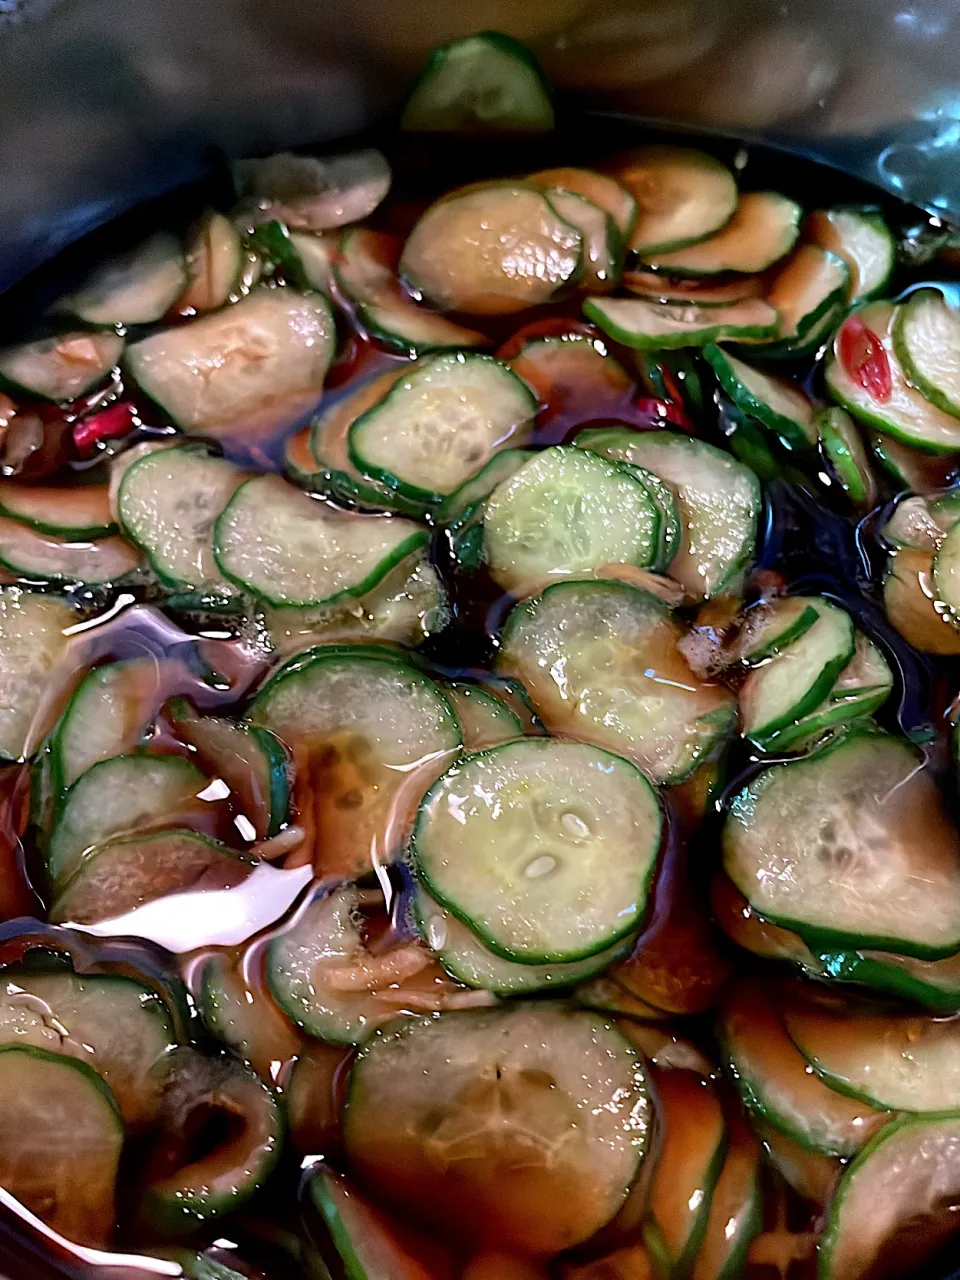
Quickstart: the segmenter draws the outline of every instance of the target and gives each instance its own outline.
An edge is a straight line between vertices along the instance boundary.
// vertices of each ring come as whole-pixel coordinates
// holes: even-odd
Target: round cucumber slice
[[[731,271],[746,274],[762,271],[790,252],[796,242],[802,210],[798,204],[777,192],[743,193],[723,226],[707,239],[699,238],[697,243],[668,252],[646,250],[643,255],[646,265],[674,275],[695,277],[708,276]]]
[[[426,529],[398,517],[366,517],[338,511],[314,499],[275,476],[261,475],[240,485],[215,521],[212,542],[216,563],[227,578],[275,607],[310,607],[369,592],[394,567],[427,541]]]
[[[443,691],[459,719],[463,734],[465,751],[476,751],[491,747],[524,735],[524,727],[519,717],[497,697],[479,686],[460,681],[450,681],[443,684]]]
[[[38,749],[40,735],[34,734],[34,722],[67,651],[68,639],[65,632],[77,622],[77,611],[63,600],[13,587],[0,587],[0,748],[0,758],[15,761],[24,760]]]
[[[29,526],[37,531],[80,540],[101,537],[117,531],[110,507],[106,485],[77,485],[66,487],[43,486],[35,487],[12,481],[0,481],[0,512]]]
[[[879,210],[871,207],[840,206],[832,209],[815,211],[806,219],[804,233],[817,244],[842,258],[849,267],[848,302],[853,305],[883,292],[895,266],[897,245]]]
[[[938,289],[922,289],[913,293],[896,311],[892,334],[895,351],[910,381],[930,402],[954,417],[960,417],[960,316]]]
[[[234,181],[241,201],[232,215],[242,227],[278,220],[290,228],[318,233],[363,220],[377,208],[390,190],[392,175],[388,161],[381,151],[374,148],[365,148],[326,157],[280,152],[262,159],[237,160],[232,166]]]
[[[637,202],[624,185],[609,175],[592,170],[573,167],[559,167],[540,171],[526,177],[528,182],[543,189],[557,188],[583,196],[606,211],[613,220],[621,236],[626,239],[631,235],[637,219]]]
[[[829,316],[844,305],[850,278],[849,268],[842,258],[816,245],[802,244],[778,271],[765,295],[766,299],[779,313],[778,340],[795,342],[816,329]]]
[[[159,231],[129,252],[98,267],[80,290],[60,299],[55,305],[54,311],[71,314],[91,325],[109,328],[119,325],[149,324],[161,319],[177,300],[183,290],[187,278],[182,246],[176,237],[165,231]]]
[[[893,1272],[906,1271],[919,1265],[956,1231],[955,1213],[951,1208],[960,1193],[960,1114],[942,1114],[923,1117],[907,1117],[887,1125],[844,1171],[832,1203],[827,1224],[819,1249],[818,1280],[856,1280],[874,1273],[875,1263],[882,1252]]]
[[[0,1047],[0,1184],[49,1227],[78,1244],[102,1248],[110,1245],[115,1225],[115,1188],[124,1135],[123,1125],[109,1089],[95,1072],[78,1061],[36,1047]]]
[[[603,208],[581,195],[559,188],[548,188],[545,192],[557,213],[580,231],[583,241],[583,266],[582,287],[594,293],[607,292],[615,286],[619,278],[623,256],[622,242],[614,221]]]
[[[465,924],[430,897],[422,888],[418,886],[414,899],[413,912],[422,937],[448,973],[467,986],[488,991],[500,996],[515,996],[542,990],[561,990],[575,985],[606,969],[622,952],[625,944],[621,943],[580,961],[556,965],[541,965],[513,962],[491,951]]]
[[[539,596],[516,607],[509,616],[501,638],[498,669],[523,681],[540,716],[551,732],[570,735],[627,757],[658,783],[681,782],[734,732],[735,704],[731,694],[723,687],[698,680],[677,646],[685,633],[663,602],[650,593],[621,582],[587,581],[551,585]]]
[[[715,344],[704,348],[704,356],[715,372],[723,388],[739,408],[773,432],[789,450],[802,450],[817,446],[818,437],[813,404],[801,389],[785,379],[779,379],[755,369]]]
[[[392,653],[369,644],[348,648],[318,646],[284,665],[259,692],[248,713],[252,722],[274,731],[292,752],[295,768],[295,794],[301,822],[308,823],[308,838],[315,840],[321,872],[343,878],[366,874],[376,862],[390,862],[397,854],[408,831],[408,808],[416,805],[423,791],[462,744],[460,729],[454,713],[438,688],[427,678]]]
[[[432,205],[417,223],[406,242],[400,261],[400,273],[413,288],[442,309],[474,315],[509,314],[550,301],[559,288],[576,282],[582,270],[583,244],[581,232],[556,212],[544,193],[532,187],[506,183],[494,183],[453,193]]]
[[[361,1050],[351,1074],[342,1132],[349,1165],[372,1191],[410,1215],[489,1248],[516,1249],[527,1255],[550,1255],[590,1237],[617,1213],[647,1148],[650,1115],[641,1057],[600,1015],[545,1002],[406,1021],[382,1033]],[[391,1101],[386,1114],[381,1103],[387,1095]]]
[[[527,738],[470,756],[452,766],[424,797],[411,843],[417,872],[433,897],[470,927],[495,953],[524,964],[554,964],[579,960],[606,949],[638,927],[643,918],[660,845],[662,817],[656,793],[641,773],[626,761],[587,744]]]
[[[223,952],[214,952],[203,963],[199,975],[197,1003],[203,1024],[212,1035],[228,1046],[269,1085],[274,1085],[282,1073],[295,1060],[302,1049],[302,1038],[262,985],[257,974],[249,983],[240,971]]]
[[[847,1157],[856,1153],[889,1118],[888,1113],[834,1091],[810,1070],[782,1024],[772,994],[760,985],[742,982],[731,991],[721,1016],[720,1033],[727,1067],[748,1111],[805,1149],[826,1155]]]
[[[221,213],[211,211],[204,214],[191,233],[186,259],[188,282],[176,305],[181,312],[205,313],[226,305],[234,291],[240,289],[244,266],[244,251],[239,232],[230,220]]]
[[[19,577],[51,584],[99,586],[121,582],[135,573],[141,565],[141,552],[119,537],[108,537],[101,540],[75,541],[69,536],[61,537],[41,533],[15,520],[0,516],[0,565]]]
[[[275,1168],[283,1140],[282,1117],[274,1094],[251,1071],[229,1056],[206,1057],[189,1047],[180,1047],[163,1062],[159,1125],[163,1140],[146,1163],[143,1188],[137,1212],[140,1221],[155,1232],[171,1236],[189,1235],[248,1202]]]
[[[960,951],[960,839],[934,782],[921,767],[917,751],[905,741],[866,729],[856,729],[807,759],[774,766],[760,774],[732,800],[724,830],[724,864],[729,877],[761,915],[795,931],[816,948],[877,947],[932,960]]]
[[[491,575],[502,588],[519,596],[554,576],[573,576],[611,564],[631,564],[647,568],[656,561],[659,550],[659,511],[647,488],[627,469],[584,450],[556,445],[539,453],[493,491],[483,509],[484,550]]]
[[[701,347],[717,341],[771,338],[775,335],[778,321],[776,311],[764,299],[748,298],[735,303],[699,306],[694,301],[675,304],[636,298],[588,298],[583,305],[584,314],[616,341],[634,349],[656,351],[686,347]]]
[[[960,629],[954,624],[950,610],[939,598],[939,592],[934,580],[934,552],[902,547],[889,559],[883,583],[884,608],[889,621],[908,642],[921,652],[954,656],[960,654]]]
[[[732,174],[722,163],[706,153],[689,148],[657,144],[635,149],[614,162],[614,174],[636,200],[637,217],[629,242],[632,251],[643,256],[696,243],[714,234],[730,220],[737,206],[737,188]]]
[[[60,403],[74,400],[105,380],[118,363],[126,342],[119,334],[108,332],[80,332],[74,331],[0,350],[0,382],[15,394]]]

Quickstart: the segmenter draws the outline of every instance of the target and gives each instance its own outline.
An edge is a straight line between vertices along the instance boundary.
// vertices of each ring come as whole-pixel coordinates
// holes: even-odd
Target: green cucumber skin
[[[892,336],[894,351],[909,378],[910,383],[919,390],[928,401],[949,415],[960,418],[960,403],[953,401],[935,384],[930,381],[917,367],[911,356],[904,332],[911,309],[915,304],[915,299],[928,290],[920,290],[897,307],[892,328]]]
[[[339,1210],[323,1184],[323,1172],[319,1171],[310,1179],[309,1188],[310,1196],[324,1221],[344,1269],[346,1280],[375,1280],[368,1272],[356,1254],[351,1236],[342,1220]]]
[[[62,807],[62,799],[67,788],[64,783],[64,766],[62,742],[63,732],[68,725],[70,717],[81,695],[85,693],[88,687],[98,682],[98,675],[105,671],[107,667],[98,667],[87,673],[75,690],[70,699],[48,741],[50,779],[54,796],[59,798],[56,802],[55,809],[57,818]]]
[[[8,508],[0,500],[0,514],[17,521],[39,533],[78,541],[90,539],[94,540],[116,535],[119,531],[118,525],[112,521],[105,524],[86,526],[65,526],[54,521],[26,517],[22,514]]]
[[[819,715],[816,710],[764,740],[763,750],[770,754],[791,750],[799,744],[805,748],[808,741],[824,734],[828,729],[852,727],[858,721],[868,722],[876,710],[885,703],[891,692],[891,686],[882,686],[847,702],[828,707]]]
[[[810,629],[818,619],[819,615],[813,606],[808,606],[798,618],[784,631],[774,636],[757,650],[751,650],[746,660],[749,665],[753,666],[770,657],[774,657],[793,642],[798,639]]]
[[[344,471],[332,469],[319,462],[317,471],[311,475],[309,484],[304,486],[314,492],[321,493],[339,505],[352,509],[379,512],[387,512],[422,520],[429,511],[429,504],[406,498],[400,494],[385,487],[377,489]]]
[[[721,340],[735,341],[739,337],[751,337],[762,338],[775,336],[776,324],[744,326],[737,328],[722,324],[709,325],[700,330],[665,335],[643,334],[625,328],[609,320],[604,314],[601,300],[589,298],[583,302],[583,314],[611,337],[623,345],[634,349],[655,351],[694,347],[703,347]]]
[[[855,649],[854,629],[851,622],[849,644],[823,667],[820,675],[803,698],[793,705],[790,711],[759,729],[744,733],[749,740],[762,749],[779,733],[795,724],[817,708],[829,694],[837,678],[853,657]]]
[[[730,366],[722,349],[713,342],[702,350],[704,357],[710,365],[722,387],[740,410],[753,418],[769,429],[791,450],[802,451],[811,449],[812,443],[798,423],[773,409],[769,405],[755,397],[739,380]]]
[[[820,413],[817,418],[821,447],[839,479],[844,490],[854,504],[862,506],[868,504],[868,478],[865,478],[841,431],[834,427],[831,414],[838,411],[825,410]],[[850,424],[853,431],[857,429]]]
[[[954,990],[928,983],[897,966],[886,964],[876,956],[867,956],[858,951],[826,953],[819,958],[825,966],[827,976],[841,982],[851,982],[877,992],[913,1002],[923,1007],[933,1016],[951,1016],[960,1012],[960,980]]]
[[[267,832],[268,838],[277,835],[291,818],[291,796],[287,754],[279,739],[270,731],[260,726],[245,726],[260,749],[268,771],[270,820]]]
[[[846,307],[841,305],[824,315],[820,325],[807,330],[801,337],[753,345],[745,344],[739,345],[735,354],[747,360],[768,361],[792,361],[811,357],[826,343],[832,340],[835,330],[839,327],[846,315]]]

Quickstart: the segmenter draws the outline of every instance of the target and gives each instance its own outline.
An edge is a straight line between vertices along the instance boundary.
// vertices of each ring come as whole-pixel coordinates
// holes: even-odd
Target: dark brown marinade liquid
[[[917,653],[887,623],[879,590],[885,551],[878,535],[896,491],[889,481],[885,501],[859,521],[848,513],[834,483],[812,470],[800,483],[778,479],[766,484],[757,565],[747,585],[747,602],[786,584],[797,593],[821,593],[840,602],[892,663],[895,691],[877,718],[926,747],[932,769],[946,777],[945,714],[960,685],[957,664]],[[29,828],[29,767],[9,766],[0,773],[0,964],[16,962],[35,948],[69,951],[78,971],[134,974],[175,1001],[182,996],[182,977],[192,988],[209,939],[186,939],[179,955],[144,938],[103,938],[43,924],[43,877]],[[199,623],[183,615],[166,616],[134,590],[121,598],[94,598],[87,602],[106,619],[75,638],[77,667],[123,657],[150,655],[162,666],[174,656],[197,673],[186,693],[200,710],[238,714],[268,663],[227,617]],[[650,139],[651,132],[619,118],[580,119],[535,144],[375,139],[395,165],[395,189],[370,224],[403,236],[435,195],[458,184],[561,164],[595,165],[604,155]],[[229,183],[215,164],[210,178],[192,189],[176,192],[95,233],[17,287],[7,298],[4,315],[11,341],[92,259],[157,225],[184,226],[205,206],[230,207]],[[539,416],[534,445],[561,443],[587,425],[626,424],[636,429],[674,427],[723,445],[723,407],[710,392],[698,413],[645,392],[638,377],[635,393],[618,399],[584,387],[546,406]],[[512,602],[482,573],[466,581],[454,575],[443,534],[436,533],[432,555],[454,605],[448,626],[423,646],[419,660],[438,675],[468,675],[491,665],[500,626]],[[298,1163],[290,1152],[249,1215],[217,1225],[217,1246],[203,1239],[193,1246],[256,1280],[295,1274],[288,1244],[297,1228]],[[708,879],[715,868],[723,803],[760,765],[743,743],[734,746],[724,774],[723,796],[687,841],[678,797],[668,796],[669,830],[646,937],[660,929],[679,893],[706,911]],[[737,167],[740,186],[783,190],[809,208],[845,202],[880,203],[895,231],[924,233],[925,216],[843,175],[764,149],[715,140],[704,145],[728,161],[747,155]],[[139,1267],[97,1267],[41,1239],[0,1206],[0,1272],[20,1280],[49,1280],[62,1276],[131,1280],[148,1274]],[[812,1275],[811,1258],[802,1238],[817,1226],[811,1208],[768,1171],[764,1257],[749,1272],[759,1277]],[[404,358],[384,351],[343,317],[339,315],[339,355],[328,376],[324,406],[376,373],[405,364]],[[516,354],[515,334],[589,333],[576,300],[481,324],[504,355]],[[131,398],[137,406],[140,436],[169,431],[157,410],[117,380],[63,415],[47,406],[30,406],[62,433],[88,408]],[[219,951],[244,969],[258,999],[268,1000],[258,963],[267,936],[293,908],[284,899],[276,920],[262,920],[257,938]],[[276,439],[219,441],[227,455],[267,470],[281,470],[285,433]],[[242,849],[243,818],[229,797],[212,808],[210,831]],[[681,1021],[680,1031],[712,1051],[708,1015]],[[815,391],[820,388],[820,367],[807,360],[787,371]],[[930,278],[921,269],[902,269],[890,289],[895,294]],[[606,347],[632,376],[637,369],[635,354],[603,338]],[[720,951],[743,970],[756,963],[718,938]],[[91,479],[106,468],[102,457],[69,468]],[[153,749],[182,750],[162,722]],[[387,927],[401,930],[404,874],[396,872],[399,907]],[[184,1006],[192,1035],[209,1042],[194,1012]],[[54,474],[56,453],[39,464],[39,478]],[[139,1243],[124,1236],[122,1226],[116,1249],[131,1252]],[[342,1092],[344,1069],[333,1075],[334,1094]],[[277,1077],[283,1083],[290,1064],[279,1063]],[[312,1154],[336,1158],[336,1147]],[[228,1245],[240,1240],[243,1259]],[[703,365],[704,386],[714,386]]]

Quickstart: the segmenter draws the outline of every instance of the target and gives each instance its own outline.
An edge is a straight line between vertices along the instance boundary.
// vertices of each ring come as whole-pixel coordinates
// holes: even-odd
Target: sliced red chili
[[[136,412],[133,405],[124,401],[120,401],[97,413],[90,415],[76,422],[73,427],[73,441],[78,454],[83,457],[92,455],[98,445],[107,440],[121,438],[129,433],[134,427]]]
[[[847,375],[862,387],[876,402],[885,403],[892,395],[892,376],[889,358],[880,337],[866,326],[860,316],[854,315],[847,320],[840,331],[838,347],[840,361]]]

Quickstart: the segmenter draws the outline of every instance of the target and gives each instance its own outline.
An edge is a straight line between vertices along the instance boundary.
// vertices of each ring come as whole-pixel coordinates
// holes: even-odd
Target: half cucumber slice
[[[13,761],[23,761],[38,749],[44,730],[34,733],[35,721],[42,708],[51,681],[57,679],[57,670],[67,652],[68,638],[65,632],[77,622],[77,611],[61,599],[3,585],[0,589],[0,687],[4,691],[0,703],[0,758]]]
[[[577,281],[583,267],[583,239],[580,230],[559,215],[543,192],[529,186],[510,183],[490,183],[455,191],[433,204],[422,216],[406,241],[400,261],[400,274],[411,287],[442,309],[472,315],[508,314],[549,302],[560,289]]]
[[[860,727],[809,758],[775,766],[760,774],[732,800],[724,831],[724,864],[728,875],[760,914],[795,931],[819,951],[869,946],[934,960],[960,951],[960,839],[936,787],[910,743]]]
[[[0,350],[0,382],[15,394],[60,403],[76,399],[106,379],[119,360],[125,345],[124,339],[118,334],[110,332],[78,332],[74,331]]]
[[[611,564],[630,564],[648,568],[658,561],[660,512],[651,494],[633,470],[577,448],[555,446],[538,453],[491,493],[483,508],[484,553],[492,577],[503,588],[518,596],[553,576],[573,576]]]
[[[229,1056],[206,1057],[189,1047],[182,1047],[169,1054],[160,1068],[162,1091],[159,1112],[160,1141],[144,1164],[144,1181],[137,1212],[140,1221],[162,1235],[189,1235],[248,1202],[275,1168],[282,1144],[283,1124],[278,1104],[271,1090],[250,1070]]]
[[[589,1238],[615,1214],[625,1198],[649,1143],[650,1114],[642,1058],[602,1016],[549,1001],[403,1021],[377,1036],[360,1051],[351,1073],[342,1129],[348,1165],[375,1194],[417,1220],[449,1230],[486,1248],[548,1256]],[[392,1099],[387,1118],[381,1104],[385,1095]],[[557,1134],[563,1129],[568,1138],[557,1147]]]
[[[355,420],[349,430],[349,456],[358,470],[408,498],[428,504],[438,502],[479,471],[498,451],[524,443],[532,428],[537,403],[526,385],[505,365],[489,357],[475,354],[446,354],[422,360],[395,383],[384,399]]]
[[[708,154],[691,148],[655,144],[636,149],[616,159],[612,166],[614,174],[633,196],[637,205],[637,216],[628,247],[641,256],[694,244],[714,234],[730,220],[737,206],[737,190],[734,177],[726,166]]]
[[[684,347],[700,347],[717,341],[773,338],[777,332],[778,314],[767,301],[757,298],[749,298],[732,304],[700,306],[694,303],[673,304],[634,298],[591,298],[583,303],[584,314],[615,340],[626,346],[642,350],[660,350]]]
[[[941,292],[935,289],[921,289],[911,294],[907,300],[897,308],[893,328],[894,348],[912,386],[916,387],[930,402],[954,417],[960,418],[960,314],[950,306]]]
[[[627,757],[659,784],[681,781],[725,742],[734,728],[735,704],[727,689],[698,680],[677,646],[685,633],[664,603],[649,592],[615,581],[580,581],[551,585],[541,595],[516,607],[509,616],[501,638],[498,669],[523,681],[538,713],[551,732],[570,735]]]
[[[711,237],[671,252],[646,252],[642,255],[647,265],[674,275],[697,277],[733,272],[748,274],[762,271],[790,252],[796,242],[802,210],[798,204],[777,192],[768,191],[742,194],[729,220]]]
[[[106,485],[79,485],[60,487],[49,486],[35,487],[12,481],[0,481],[0,512],[40,532],[79,540],[102,537],[117,531],[110,508],[108,490]]]
[[[495,953],[524,964],[555,964],[581,960],[615,944],[642,923],[660,844],[662,817],[656,794],[647,779],[628,762],[587,744],[540,738],[511,742],[468,757],[452,766],[428,792],[420,807],[411,845],[417,872],[430,894],[472,929]]]
[[[821,451],[844,492],[854,505],[863,510],[871,509],[876,503],[877,487],[866,448],[859,432],[851,417],[842,409],[833,407],[821,410],[816,419]]]
[[[104,1248],[110,1245],[115,1227],[115,1192],[119,1161],[124,1140],[124,1127],[109,1088],[93,1070],[78,1061],[36,1047],[0,1047],[0,1181],[5,1190],[59,1234],[81,1245]]]
[[[228,579],[275,607],[311,607],[331,602],[348,595],[359,596],[371,590],[389,571],[427,541],[426,529],[398,517],[365,517],[339,511],[312,498],[275,476],[261,475],[245,482],[238,488],[217,519],[213,531],[213,552],[220,570]]]
[[[370,644],[351,647],[319,646],[291,660],[276,672],[257,695],[248,713],[251,722],[273,730],[292,752],[295,768],[295,796],[300,818],[318,858],[318,873],[347,878],[368,873],[376,863],[393,861],[408,833],[409,810],[461,746],[460,727],[450,706],[434,683],[392,652]]]
[[[858,420],[921,450],[946,453],[960,451],[960,420],[935,405],[913,386],[895,348],[894,337],[901,306],[881,301],[867,304],[851,313],[838,331],[825,372],[826,385],[832,396]]]
[[[386,157],[376,148],[365,148],[325,157],[281,152],[264,158],[237,160],[231,167],[240,202],[232,216],[239,226],[247,227],[278,219],[291,229],[319,233],[364,219],[376,209],[386,196],[391,186],[392,174]]]
[[[400,128],[407,131],[473,133],[533,133],[550,131],[555,125],[551,89],[535,56],[524,44],[501,32],[485,31],[437,47],[416,80],[401,116]]]
[[[181,312],[200,314],[220,308],[230,300],[233,293],[241,289],[245,263],[245,253],[239,232],[232,222],[220,212],[210,211],[203,215],[191,232],[186,258],[188,280],[185,289],[176,302],[176,308]]]
[[[832,209],[814,211],[807,219],[804,226],[805,234],[818,245],[842,258],[849,267],[848,304],[856,304],[883,292],[895,266],[896,248],[894,238],[878,209],[865,206],[839,206]]]
[[[802,450],[815,447],[819,438],[815,420],[814,408],[809,398],[799,387],[785,379],[779,379],[753,368],[717,345],[708,345],[704,351],[704,356],[716,373],[720,384],[741,411],[751,416],[774,433],[789,450]]]
[[[408,353],[420,354],[435,350],[468,348],[488,345],[488,340],[483,334],[459,325],[416,304],[402,288],[397,275],[401,243],[389,234],[361,228],[354,228],[343,232],[333,271],[340,288],[355,308],[358,319],[372,337],[387,346]]]
[[[759,483],[751,470],[725,452],[706,443],[675,431],[639,432],[616,428],[596,428],[580,432],[574,443],[613,460],[635,464],[659,476],[675,493],[683,529],[681,547],[669,564],[670,574],[696,599],[708,598],[735,589],[737,577],[753,558],[761,499]]]
[[[301,294],[289,288],[258,288],[228,309],[153,335],[127,348],[126,367],[140,388],[167,413],[173,422],[187,432],[212,436],[230,435],[246,438],[278,433],[306,415],[318,401],[335,346],[335,328],[329,302],[319,293]]]
[[[98,267],[79,290],[60,299],[53,310],[71,314],[91,325],[104,328],[152,323],[161,319],[182,293],[187,280],[182,246],[176,236],[160,230],[128,253]]]

